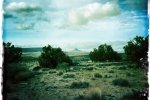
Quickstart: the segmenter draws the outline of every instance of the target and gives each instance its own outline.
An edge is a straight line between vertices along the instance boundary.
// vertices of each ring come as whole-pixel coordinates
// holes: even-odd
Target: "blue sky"
[[[112,43],[117,43],[116,41],[120,42],[123,47],[122,41],[127,41],[133,38],[137,35],[143,36],[147,36],[148,32],[148,25],[147,4],[148,6],[147,0],[4,0],[3,6],[4,10],[3,33],[3,40],[6,42],[11,42],[16,45],[24,47],[33,46],[43,46],[49,44],[56,46],[62,47],[64,49],[70,49],[74,48],[85,49],[92,49],[97,46],[101,43],[107,42],[111,44]]]

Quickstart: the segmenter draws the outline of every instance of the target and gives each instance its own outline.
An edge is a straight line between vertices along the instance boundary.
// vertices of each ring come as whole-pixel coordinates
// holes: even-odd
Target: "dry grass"
[[[41,70],[41,74],[33,78],[29,81],[27,86],[22,86],[18,89],[20,94],[21,93],[26,93],[23,91],[27,91],[25,96],[31,95],[29,91],[31,90],[37,93],[37,98],[39,98],[39,100],[49,100],[49,98],[56,100],[72,100],[75,98],[79,98],[75,100],[85,100],[81,98],[86,98],[86,100],[90,100],[90,99],[97,100],[94,98],[102,98],[99,100],[103,100],[104,96],[106,98],[107,96],[105,95],[109,95],[109,99],[104,99],[107,100],[113,100],[115,97],[115,100],[119,100],[119,97],[122,97],[124,93],[128,93],[129,91],[131,92],[134,88],[138,91],[144,88],[146,88],[144,85],[147,80],[147,78],[145,78],[144,71],[141,69],[134,69],[129,67],[125,68],[128,64],[124,63],[119,64],[115,65],[116,64],[111,64],[111,62],[105,62],[101,63],[95,62],[88,62],[88,60],[82,59],[87,56],[82,56],[80,60],[80,56],[75,57],[74,55],[73,58],[80,64],[75,67],[76,66],[72,66],[73,70],[68,72],[61,70],[56,70],[56,73],[50,70],[45,72]],[[129,81],[130,83],[130,87],[126,87],[118,86],[113,85],[112,82],[115,78],[119,79],[121,78]],[[32,69],[39,65],[35,62],[26,62],[27,67]],[[91,80],[91,79],[95,73],[99,73],[104,77],[93,80]],[[66,74],[75,74],[75,78],[64,78],[62,77]],[[46,92],[45,90],[46,86],[47,87],[51,87]],[[27,99],[30,100],[36,100],[34,99]],[[57,87],[58,88],[53,88],[53,87]],[[82,70],[80,69],[85,68]],[[19,96],[21,95],[16,96],[19,97]],[[31,97],[35,98],[32,96],[31,96]],[[130,66],[133,67],[135,66]],[[90,69],[85,69],[88,68]],[[40,82],[42,81],[43,83]],[[20,97],[23,98],[25,97]]]
[[[74,98],[74,100],[104,100],[104,96],[103,96],[101,91],[99,87],[90,87],[92,88],[88,88],[87,92],[84,96],[84,94],[80,94],[80,95]]]

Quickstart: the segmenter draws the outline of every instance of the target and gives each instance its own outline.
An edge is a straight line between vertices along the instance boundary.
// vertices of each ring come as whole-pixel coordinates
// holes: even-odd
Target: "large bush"
[[[7,94],[8,92],[12,92],[13,91],[11,85],[12,87],[12,83],[17,83],[21,81],[25,81],[32,77],[33,75],[33,74],[28,68],[24,67],[24,65],[18,63],[20,60],[21,62],[22,56],[22,49],[18,47],[15,47],[15,46],[8,42],[9,43],[3,43],[4,54],[2,55],[4,55],[3,70],[3,79],[4,77],[3,84],[3,97],[6,98],[7,96]]]
[[[69,56],[66,55],[61,49],[62,48],[53,48],[49,45],[42,48],[42,50],[43,50],[40,56],[39,57],[39,61],[38,59],[40,66],[50,68],[56,68],[58,64],[63,63],[65,63],[63,62],[70,64],[68,65],[72,65],[72,61]]]
[[[30,71],[27,67],[23,67],[26,65],[15,63],[11,63],[13,64],[10,64],[6,66],[5,66],[7,70],[7,72],[5,74],[5,79],[6,77],[8,81],[9,80],[13,82],[25,81],[34,76],[32,72],[33,71]]]
[[[16,47],[10,43],[9,42],[7,43],[3,43],[4,49],[4,65],[9,63],[18,62],[21,60],[22,50],[21,48],[17,47]]]
[[[125,54],[126,54],[128,59],[134,62],[140,62],[140,59],[143,58],[147,58],[148,52],[148,37],[145,38],[140,36],[136,36],[133,40],[128,41],[127,45],[125,46],[124,47]]]
[[[24,81],[28,79],[32,76],[32,73],[28,68],[24,67],[24,65],[18,63],[20,60],[21,62],[22,56],[22,48],[16,47],[9,42],[7,43],[3,43],[4,53],[4,64],[3,69],[4,73],[3,73],[5,78],[7,78],[3,81],[12,81],[12,82],[16,81],[14,82],[19,81]]]
[[[111,61],[115,61],[120,60],[121,57],[120,56],[116,51],[114,51],[112,47],[110,46],[112,45],[103,44],[99,46],[97,50],[95,47],[94,51],[91,51],[89,55],[91,60],[94,61],[108,61],[106,60]]]

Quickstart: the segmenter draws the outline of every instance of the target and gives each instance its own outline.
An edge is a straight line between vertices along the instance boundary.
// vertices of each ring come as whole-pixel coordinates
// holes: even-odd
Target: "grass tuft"
[[[137,91],[134,90],[130,93],[125,93],[121,98],[121,100],[148,100],[148,91],[139,91],[135,90]]]
[[[113,85],[117,86],[126,87],[130,86],[130,82],[129,84],[128,80],[119,78],[120,79],[116,79],[112,81]]]
[[[90,88],[90,90],[89,90],[87,95],[80,95],[74,98],[74,100],[105,100],[104,97],[104,95],[102,95],[100,89],[98,88]]]
[[[96,78],[102,78],[102,75],[98,73],[95,73],[94,76]]]
[[[71,88],[76,88],[77,89],[81,88],[85,88],[89,87],[89,82],[73,82],[70,87]]]
[[[90,71],[94,69],[93,67],[88,67],[85,69]]]
[[[75,78],[75,75],[73,74],[66,74],[62,77],[65,78]]]
[[[111,70],[107,73],[115,73],[113,72],[115,71]]]
[[[63,75],[63,73],[64,72],[60,71],[56,74],[59,76]]]

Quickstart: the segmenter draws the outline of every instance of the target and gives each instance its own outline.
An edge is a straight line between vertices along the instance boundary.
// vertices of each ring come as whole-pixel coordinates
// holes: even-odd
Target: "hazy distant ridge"
[[[25,52],[37,52],[42,51],[42,47],[37,47],[31,48],[33,47],[29,48],[22,48],[22,51]]]

